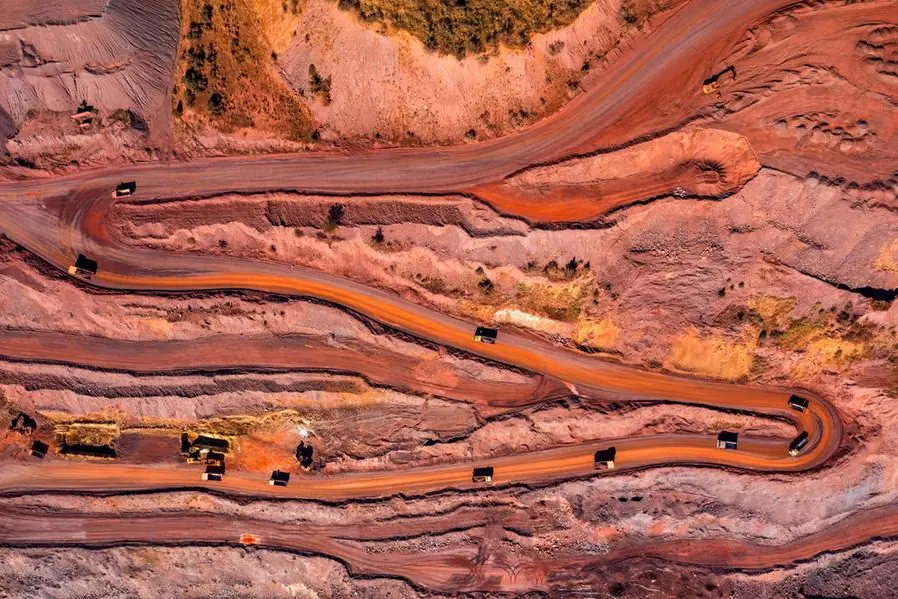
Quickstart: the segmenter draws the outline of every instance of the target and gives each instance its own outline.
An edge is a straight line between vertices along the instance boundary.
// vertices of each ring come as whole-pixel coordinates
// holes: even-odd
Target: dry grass
[[[249,0],[255,14],[272,51],[279,54],[286,50],[293,38],[300,20],[302,0]]]
[[[181,0],[182,26],[173,102],[174,113],[188,125],[209,125],[227,134],[242,129],[256,129],[275,136],[295,141],[311,140],[314,126],[308,109],[279,77],[272,64],[273,47],[283,47],[293,19],[289,2],[281,8],[285,21],[280,23],[276,17],[277,7],[269,0]]]
[[[811,379],[825,370],[838,371],[854,361],[861,358],[865,355],[867,348],[865,343],[830,337],[818,339],[810,343],[801,360],[795,364],[792,370],[792,376],[798,379]]]
[[[632,26],[640,26],[654,14],[669,7],[672,3],[667,0],[622,0],[620,5],[619,16],[620,20],[626,24]]]
[[[579,345],[602,351],[610,351],[616,348],[620,334],[620,329],[611,318],[606,317],[599,320],[586,320],[580,323],[577,328],[574,335],[574,341]]]
[[[877,258],[874,263],[874,267],[876,270],[888,272],[894,272],[898,273],[898,239],[896,239],[891,242],[883,246]]]
[[[824,323],[811,321],[804,317],[789,324],[785,331],[777,340],[777,345],[783,349],[791,351],[805,351],[811,343],[818,339],[827,335],[831,328]]]
[[[57,427],[57,435],[65,439],[66,444],[71,445],[106,446],[111,446],[121,434],[121,429],[117,425],[109,424],[74,424],[72,425]]]
[[[697,329],[690,329],[676,338],[673,343],[665,365],[670,368],[719,379],[733,381],[746,378],[751,371],[754,360],[756,343],[753,336],[746,335],[746,339],[739,341],[732,340],[719,335],[701,336]]]
[[[796,299],[791,297],[779,297],[764,295],[758,295],[750,298],[748,305],[764,330],[768,332],[777,331],[785,329],[789,321],[789,316],[796,304]]]
[[[593,281],[591,277],[584,277],[576,281],[566,284],[536,283],[522,283],[518,286],[515,296],[515,302],[522,310],[544,316],[556,320],[570,322],[577,320],[580,315],[584,302]]]

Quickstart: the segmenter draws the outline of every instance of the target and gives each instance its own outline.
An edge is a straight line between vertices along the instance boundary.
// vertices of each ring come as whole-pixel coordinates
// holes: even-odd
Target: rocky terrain
[[[721,10],[718,0],[661,3],[596,0],[556,28],[534,34],[527,44],[458,56],[434,50],[392,18],[360,19],[361,6],[324,0],[297,3],[239,2],[203,5],[117,0],[49,5],[22,3],[0,20],[0,132],[6,140],[0,200],[0,413],[10,426],[0,432],[0,597],[762,597],[891,597],[898,572],[898,431],[898,177],[893,130],[898,122],[898,5],[894,1],[793,3],[763,0]],[[240,100],[291,96],[295,112],[269,110],[244,127],[238,113],[212,113],[211,87],[189,97],[188,67],[225,87],[249,73],[261,83]],[[228,51],[218,35],[235,27],[255,68],[213,75],[207,53],[199,67],[197,47]],[[203,466],[184,446],[203,436],[225,442],[227,473],[220,483],[200,479]],[[780,462],[797,428],[813,432],[806,461]],[[783,402],[794,392],[833,410],[796,416]],[[592,452],[617,445],[618,470],[596,472]],[[98,273],[63,272],[80,252],[99,260]],[[713,440],[722,430],[740,433],[739,451],[714,449]],[[500,329],[495,346],[471,342],[474,325]],[[472,484],[471,467],[496,465],[493,485]],[[285,136],[283,118],[296,118],[316,134]],[[111,200],[114,184],[134,178],[136,196]],[[272,150],[297,153],[245,162],[241,154]],[[273,469],[291,473],[287,488],[266,485]],[[88,128],[70,117],[83,101],[91,107]],[[30,454],[36,440],[50,446],[42,461]]]

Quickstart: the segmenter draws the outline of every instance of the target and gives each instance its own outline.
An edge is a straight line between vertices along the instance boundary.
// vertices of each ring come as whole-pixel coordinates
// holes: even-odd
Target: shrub
[[[205,91],[208,85],[208,81],[205,75],[197,69],[193,67],[189,67],[184,75],[183,80],[189,91],[195,95]]]
[[[620,10],[620,17],[623,22],[629,25],[635,25],[639,20],[631,0],[624,0],[621,5]]]
[[[377,244],[381,244],[384,242],[385,238],[382,227],[378,227],[375,233],[373,234],[372,239],[373,243]]]
[[[345,214],[345,205],[338,203],[330,206],[325,224],[325,229],[331,231],[338,226],[342,224],[342,221]]]
[[[565,45],[565,42],[562,40],[556,40],[549,44],[548,48],[549,54],[556,55],[561,52]]]
[[[188,31],[187,35],[188,39],[193,40],[199,39],[202,35],[204,29],[202,24],[195,22],[191,22]]]
[[[323,105],[329,105],[331,102],[331,77],[322,77],[318,71],[314,64],[310,64],[308,69],[311,89],[312,93],[320,98]]]
[[[494,284],[489,278],[485,277],[479,281],[478,286],[481,292],[487,295],[491,294],[494,289]]]
[[[224,96],[219,92],[216,91],[211,94],[208,101],[209,112],[214,116],[220,116],[226,110],[226,104]]]
[[[141,116],[129,109],[117,109],[111,113],[109,118],[113,121],[119,122],[127,127],[143,133],[148,133],[149,127],[147,123]],[[183,112],[183,105],[181,105],[180,111]]]

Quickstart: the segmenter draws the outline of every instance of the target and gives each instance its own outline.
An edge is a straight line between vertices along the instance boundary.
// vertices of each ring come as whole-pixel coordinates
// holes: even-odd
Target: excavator
[[[702,86],[702,90],[705,95],[715,94],[717,98],[721,97],[720,84],[725,81],[731,81],[736,79],[736,71],[734,66],[731,65],[712,76],[704,80]]]

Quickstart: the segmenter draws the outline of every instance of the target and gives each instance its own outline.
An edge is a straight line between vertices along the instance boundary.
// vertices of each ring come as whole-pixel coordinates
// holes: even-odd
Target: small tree
[[[624,0],[620,7],[620,17],[623,22],[628,25],[635,25],[640,20],[633,5],[631,0]]]
[[[376,231],[372,237],[372,242],[379,245],[384,242],[385,238],[382,227],[378,227]]]
[[[345,212],[345,205],[338,203],[330,206],[325,224],[325,229],[331,231],[342,224],[342,222]]]
[[[488,295],[492,293],[494,289],[494,284],[489,278],[485,277],[479,281],[478,286],[481,291],[486,295]]]
[[[224,96],[220,92],[216,91],[209,96],[208,105],[210,113],[214,116],[220,116],[225,111],[226,105]]]

